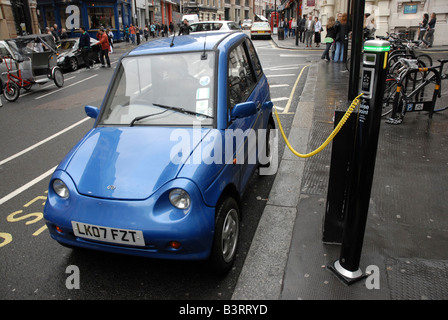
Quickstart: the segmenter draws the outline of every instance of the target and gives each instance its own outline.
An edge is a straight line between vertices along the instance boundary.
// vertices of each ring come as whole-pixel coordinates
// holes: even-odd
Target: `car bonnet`
[[[190,141],[181,141],[175,130],[193,131],[192,127],[185,129],[161,127],[145,127],[124,128],[110,127],[99,127],[91,130],[71,153],[65,169],[74,182],[79,193],[88,196],[111,199],[142,200],[151,196],[156,190],[169,181],[175,178],[186,160],[210,130],[206,128],[198,129],[195,133],[196,137]],[[187,157],[182,152],[189,153]]]

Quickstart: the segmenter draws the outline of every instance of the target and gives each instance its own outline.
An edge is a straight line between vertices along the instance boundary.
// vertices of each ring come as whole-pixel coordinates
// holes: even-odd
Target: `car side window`
[[[263,72],[262,69],[261,64],[255,49],[252,42],[248,39],[246,41],[249,54],[253,63],[255,71],[256,78],[259,79]]]
[[[235,104],[246,101],[253,89],[256,83],[256,81],[249,58],[245,49],[245,42],[232,49],[229,54],[228,59],[228,86],[229,108],[231,109]]]
[[[239,29],[238,25],[234,22],[232,22],[228,24],[229,29],[232,30],[239,30]]]

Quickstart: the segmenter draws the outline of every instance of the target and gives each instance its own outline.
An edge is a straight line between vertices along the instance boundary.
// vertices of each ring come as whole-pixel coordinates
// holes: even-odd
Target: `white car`
[[[215,31],[231,31],[240,30],[240,29],[237,23],[233,21],[201,21],[203,22],[192,23],[190,24],[191,30],[192,28],[191,32]]]
[[[243,29],[250,29],[252,25],[252,20],[250,19],[245,19],[244,21],[243,19],[242,28]]]
[[[267,22],[254,22],[252,25],[250,33],[251,35],[251,39],[262,37],[262,38],[266,38],[271,39],[271,28],[269,23]]]

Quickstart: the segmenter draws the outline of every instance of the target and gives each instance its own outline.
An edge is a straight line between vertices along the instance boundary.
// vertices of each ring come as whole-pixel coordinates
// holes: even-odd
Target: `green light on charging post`
[[[364,51],[373,52],[386,52],[390,51],[390,45],[388,46],[377,46],[365,45],[363,48]]]

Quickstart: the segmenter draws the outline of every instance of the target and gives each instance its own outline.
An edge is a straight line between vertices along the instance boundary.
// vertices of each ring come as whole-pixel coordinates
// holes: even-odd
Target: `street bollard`
[[[340,258],[328,267],[340,280],[349,285],[365,277],[363,273],[359,267],[372,185],[381,119],[382,105],[382,99],[387,68],[387,57],[391,44],[387,41],[370,40],[365,42],[364,46],[363,63],[361,78],[360,90],[362,94],[358,115],[355,140],[352,160],[350,166],[350,176],[348,184],[347,207],[342,238]]]

